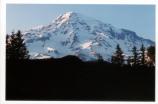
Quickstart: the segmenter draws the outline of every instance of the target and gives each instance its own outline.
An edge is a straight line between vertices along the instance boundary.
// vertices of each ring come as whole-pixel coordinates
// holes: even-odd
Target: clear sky
[[[155,41],[155,6],[153,5],[89,5],[85,4],[79,5],[70,4],[72,5],[64,4],[7,4],[7,18],[6,16],[7,22],[6,20],[7,28],[7,33],[18,30],[18,29],[22,30],[26,30],[38,25],[44,25],[49,23],[58,16],[63,13],[71,11],[73,12],[77,12],[92,18],[97,19],[106,23],[109,23],[115,26],[115,27],[128,29],[136,32],[139,36],[147,38]]]

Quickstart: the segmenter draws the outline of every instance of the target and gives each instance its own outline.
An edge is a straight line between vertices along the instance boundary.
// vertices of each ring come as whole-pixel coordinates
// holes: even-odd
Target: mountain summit
[[[120,29],[115,27],[110,24],[107,24],[89,17],[87,17],[81,14],[73,12],[66,12],[66,13],[57,17],[54,21],[47,25],[43,26],[38,26],[27,31],[23,32],[24,36],[24,39],[32,59],[38,59],[49,58],[53,57],[56,58],[60,58],[69,55],[74,55],[78,57],[84,61],[97,60],[98,56],[102,56],[104,60],[109,61],[111,60],[111,56],[115,51],[116,45],[119,44],[125,54],[127,55],[131,54],[131,49],[134,45],[135,46],[139,49],[142,44],[142,43],[147,47],[156,44],[152,41],[138,36],[135,32],[125,29]]]

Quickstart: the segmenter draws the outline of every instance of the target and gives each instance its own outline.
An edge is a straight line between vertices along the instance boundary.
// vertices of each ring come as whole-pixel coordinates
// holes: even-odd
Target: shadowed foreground
[[[153,67],[139,66],[135,67],[114,65],[109,63],[100,61],[94,62],[83,62],[75,57],[70,56],[61,59],[35,60],[7,60],[6,68],[6,99],[9,100],[63,100],[67,101],[68,100],[72,101],[76,100],[89,101],[89,100],[96,101],[155,101],[155,68]]]

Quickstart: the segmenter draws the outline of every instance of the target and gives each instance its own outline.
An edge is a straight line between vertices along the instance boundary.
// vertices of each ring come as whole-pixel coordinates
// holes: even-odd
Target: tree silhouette
[[[117,44],[116,49],[116,51],[112,57],[112,61],[111,59],[112,63],[117,64],[123,65],[122,64],[124,63],[124,59],[123,52],[119,45],[120,44]]]
[[[132,59],[133,65],[138,65],[139,60],[138,59],[138,55],[136,46],[134,46],[132,50],[133,55]]]
[[[140,62],[143,66],[145,63],[145,48],[143,44],[142,45],[140,49],[141,53],[140,52],[141,56],[141,62]]]
[[[24,42],[24,39],[22,39],[22,35],[20,31],[16,32],[18,33],[11,32],[13,33],[10,35],[11,36],[7,35],[6,40],[6,51],[7,59],[15,59],[13,60],[18,59],[28,59],[29,57],[27,49]]]
[[[147,48],[147,55],[150,59],[150,63],[153,63],[151,64],[155,63],[155,46],[151,46]]]
[[[104,62],[104,61],[103,57],[99,54],[96,54],[97,58],[98,58],[97,61],[100,62]]]
[[[127,61],[127,65],[130,66],[131,66],[131,56],[128,56]]]
[[[11,48],[10,37],[7,33],[6,38],[6,59],[9,59],[11,54]]]

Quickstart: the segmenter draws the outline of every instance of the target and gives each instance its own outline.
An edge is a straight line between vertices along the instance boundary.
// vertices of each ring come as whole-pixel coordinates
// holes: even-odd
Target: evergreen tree
[[[141,53],[140,52],[141,56],[141,62],[140,62],[143,66],[145,63],[145,48],[143,44],[142,45],[140,49]]]
[[[137,48],[134,46],[132,50],[133,54],[133,59],[132,57],[133,65],[138,65],[139,59],[138,61],[138,57]]]
[[[131,56],[128,56],[127,63],[127,65],[131,66]]]
[[[104,61],[102,56],[100,54],[96,54],[97,58],[98,58],[98,62],[103,62]]]
[[[10,53],[11,47],[10,41],[10,37],[7,33],[6,38],[6,59],[9,59],[11,52]]]
[[[23,38],[22,40],[22,35],[20,31],[16,32],[18,33],[12,33],[11,36],[7,36],[6,39],[6,54],[7,52],[6,56],[7,54],[7,59],[28,59],[29,57],[28,52],[25,45],[24,40]]]
[[[147,55],[151,60],[152,63],[155,63],[155,46],[151,46],[147,48]]]
[[[118,64],[122,65],[124,63],[124,59],[123,52],[118,43],[116,47],[116,52],[114,54],[111,59],[113,59],[111,61],[113,62],[111,63]]]

